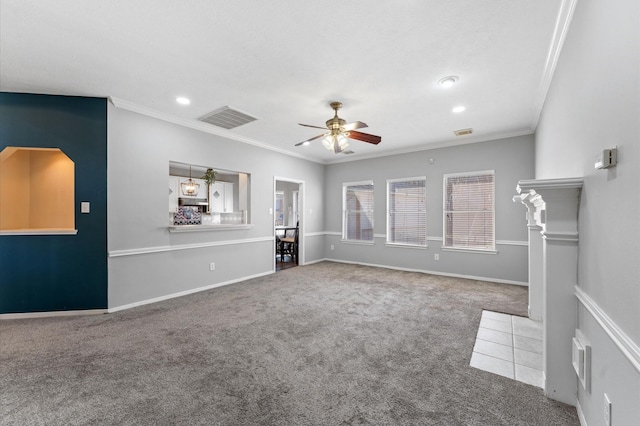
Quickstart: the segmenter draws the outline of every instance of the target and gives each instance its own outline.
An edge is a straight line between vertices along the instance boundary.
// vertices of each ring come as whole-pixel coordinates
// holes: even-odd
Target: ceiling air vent
[[[457,136],[461,136],[468,135],[473,133],[473,129],[472,128],[468,128],[466,129],[462,129],[454,131],[454,134]]]
[[[210,124],[227,129],[232,129],[256,120],[257,118],[227,106],[225,106],[202,116],[197,120]]]

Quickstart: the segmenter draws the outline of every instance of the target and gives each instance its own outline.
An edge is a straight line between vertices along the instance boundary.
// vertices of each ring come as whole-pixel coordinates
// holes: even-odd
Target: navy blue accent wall
[[[98,309],[107,309],[107,99],[99,98],[7,93],[0,93],[0,151],[7,146],[60,148],[75,164],[75,220],[77,235],[15,236],[0,236],[0,313],[19,313],[49,311]],[[90,214],[80,214],[80,204],[83,200],[91,203]]]

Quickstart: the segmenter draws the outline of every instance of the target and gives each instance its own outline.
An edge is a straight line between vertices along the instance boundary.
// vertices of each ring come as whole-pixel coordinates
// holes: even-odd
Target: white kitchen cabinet
[[[209,192],[210,211],[213,213],[229,213],[234,211],[234,183],[217,181],[215,183],[211,184]]]
[[[169,213],[177,213],[178,209],[179,185],[179,178],[175,176],[169,176]]]
[[[182,192],[181,184],[188,181],[190,178],[180,177],[179,180],[179,185],[178,189],[179,193],[178,197],[183,198],[192,198],[207,199],[207,186],[203,179],[193,179],[199,186],[197,194],[192,196],[184,195]]]

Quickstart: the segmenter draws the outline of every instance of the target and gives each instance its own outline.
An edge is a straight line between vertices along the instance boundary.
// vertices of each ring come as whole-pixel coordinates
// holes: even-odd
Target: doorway
[[[274,177],[274,193],[273,224],[275,245],[273,253],[274,265],[274,270],[278,271],[304,264],[304,213],[304,181],[280,177]]]

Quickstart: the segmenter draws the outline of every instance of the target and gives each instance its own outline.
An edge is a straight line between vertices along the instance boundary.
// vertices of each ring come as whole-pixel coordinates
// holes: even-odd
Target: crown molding
[[[427,151],[435,149],[464,145],[475,143],[491,141],[534,134],[534,130],[530,129],[522,129],[503,133],[496,133],[480,137],[470,138],[464,138],[464,140],[450,139],[443,139],[432,143],[394,150],[388,150],[377,153],[365,154],[356,158],[346,157],[342,157],[327,161],[323,164],[336,164],[390,156],[418,152]]]
[[[518,193],[526,192],[549,189],[580,189],[583,185],[583,178],[560,178],[558,179],[540,179],[522,180],[518,182],[517,189]]]
[[[214,126],[197,121],[192,120],[179,117],[148,108],[120,98],[111,96],[108,101],[117,108],[124,109],[154,118],[207,133],[233,140],[292,157],[298,158],[316,163],[327,164],[317,159],[278,148],[272,146],[254,139],[239,135],[224,129],[219,129]]]
[[[547,57],[540,84],[534,105],[534,115],[532,120],[531,129],[536,130],[551,84],[562,48],[571,23],[578,0],[562,0],[559,10],[558,16],[548,52]]]
[[[488,135],[468,138],[466,136],[463,140],[451,139],[444,139],[422,145],[394,150],[387,150],[376,153],[366,154],[353,158],[343,156],[330,160],[323,160],[300,154],[272,146],[263,142],[236,134],[225,129],[219,129],[211,125],[165,113],[133,103],[118,97],[111,96],[107,98],[114,107],[131,111],[167,122],[244,143],[281,154],[320,164],[326,165],[384,157],[431,150],[435,149],[503,139],[534,134],[534,129],[522,129],[501,133],[496,133]]]

